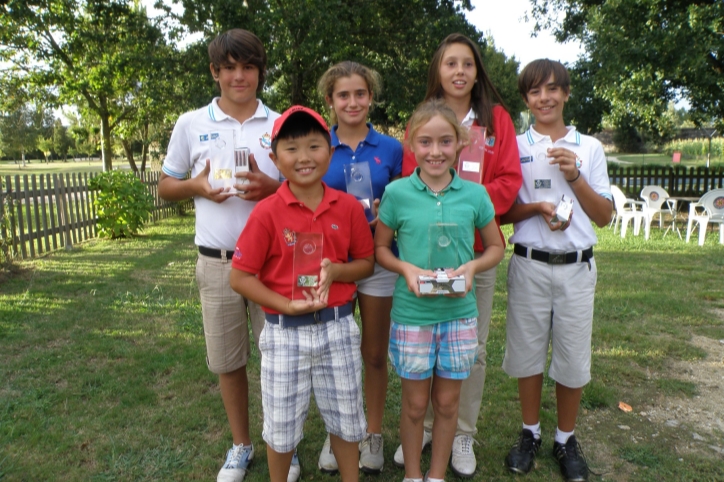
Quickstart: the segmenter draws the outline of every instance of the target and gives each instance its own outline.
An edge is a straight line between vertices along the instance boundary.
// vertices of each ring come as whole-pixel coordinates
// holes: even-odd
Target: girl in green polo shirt
[[[397,372],[402,380],[402,406],[400,431],[405,464],[405,482],[422,481],[420,462],[424,417],[430,398],[435,414],[433,429],[433,453],[427,479],[431,482],[444,479],[455,433],[461,383],[468,376],[475,360],[477,345],[477,310],[473,284],[474,274],[493,268],[503,258],[504,248],[494,220],[494,209],[484,186],[460,179],[452,168],[467,138],[467,133],[458,123],[455,114],[443,101],[435,99],[421,104],[410,118],[407,142],[419,165],[411,176],[395,181],[387,186],[379,210],[379,220],[375,234],[376,258],[381,266],[400,275],[395,287],[391,317],[390,354]],[[464,294],[422,296],[418,282],[420,276],[435,276],[434,268],[446,268],[447,277],[465,276]],[[483,255],[476,258],[473,251],[475,229],[480,232],[485,248]],[[436,254],[442,251],[448,259],[456,259],[454,265],[434,266]],[[399,250],[399,259],[390,249],[395,233]]]

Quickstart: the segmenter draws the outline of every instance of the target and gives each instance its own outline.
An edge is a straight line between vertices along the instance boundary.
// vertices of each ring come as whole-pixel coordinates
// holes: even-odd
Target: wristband
[[[576,182],[580,177],[581,176],[581,172],[579,168],[578,171],[578,175],[572,180],[567,180],[567,182],[571,184]]]

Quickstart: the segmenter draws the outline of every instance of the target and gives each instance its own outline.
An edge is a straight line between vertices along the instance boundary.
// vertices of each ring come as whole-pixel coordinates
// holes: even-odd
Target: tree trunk
[[[138,169],[135,162],[133,155],[132,147],[132,143],[127,139],[123,139],[121,142],[123,147],[129,164],[134,173],[138,173]]]
[[[112,149],[109,116],[106,112],[100,115],[101,119],[101,146],[103,165],[103,171],[108,172],[112,170]]]
[[[149,146],[148,137],[149,125],[148,121],[145,121],[142,130],[142,153],[141,168],[141,172],[145,172],[148,154]]]

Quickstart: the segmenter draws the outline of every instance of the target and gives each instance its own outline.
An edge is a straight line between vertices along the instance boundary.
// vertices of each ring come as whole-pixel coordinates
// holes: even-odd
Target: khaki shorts
[[[203,321],[207,352],[207,364],[210,371],[218,374],[229,373],[246,365],[250,353],[249,330],[247,320],[251,320],[251,329],[257,345],[265,320],[260,306],[243,298],[230,287],[231,259],[223,260],[199,254],[196,267],[196,277],[201,299]]]
[[[569,388],[581,388],[590,381],[592,324],[597,273],[595,260],[564,265],[552,265],[513,254],[508,267],[508,292],[506,349],[503,364],[504,371],[514,378],[524,378],[543,373],[545,369],[549,346],[551,347],[551,361],[548,374],[555,381]]]

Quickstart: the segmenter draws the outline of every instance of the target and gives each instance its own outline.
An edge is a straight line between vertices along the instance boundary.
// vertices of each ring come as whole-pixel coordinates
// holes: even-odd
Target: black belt
[[[202,246],[198,246],[199,253],[205,256],[211,257],[219,259],[232,259],[234,252],[232,251],[213,249]]]
[[[581,251],[564,252],[556,253],[551,253],[530,248],[519,244],[514,244],[514,254],[527,258],[530,251],[530,258],[534,260],[551,264],[572,264],[578,262],[587,262],[593,258],[593,248],[591,247]]]
[[[266,313],[265,318],[267,322],[275,324],[280,324],[283,328],[304,326],[308,325],[324,323],[350,315],[353,311],[353,303],[351,302],[338,307],[325,308],[314,312],[301,315],[278,315]]]

